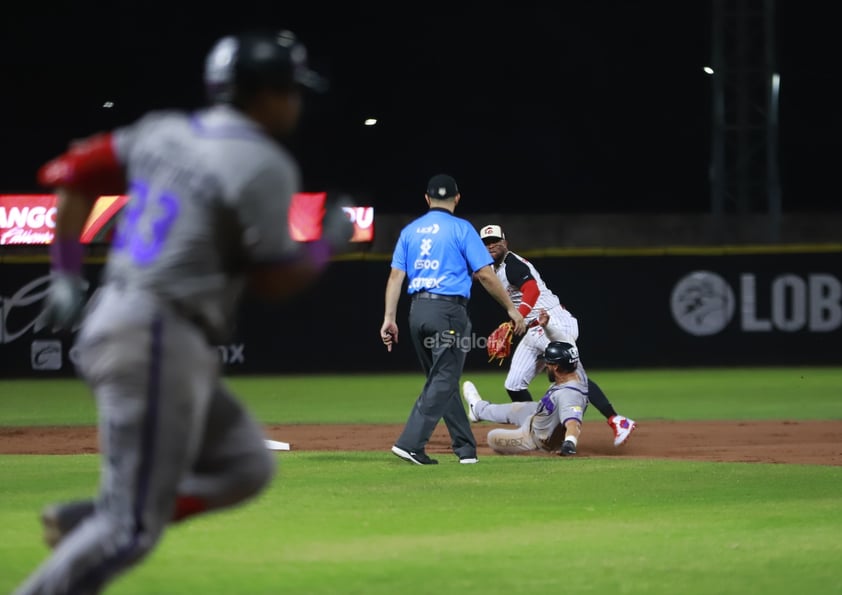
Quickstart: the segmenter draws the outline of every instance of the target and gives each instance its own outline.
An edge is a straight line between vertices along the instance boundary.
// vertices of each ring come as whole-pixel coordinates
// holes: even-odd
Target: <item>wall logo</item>
[[[709,271],[696,271],[680,279],[672,290],[671,308],[674,319],[681,328],[690,334],[700,336],[716,334],[724,329],[734,317],[738,317],[738,329],[745,333],[801,332],[820,333],[837,332],[842,326],[842,283],[834,274],[815,272],[803,276],[787,273],[768,278],[751,273],[741,273],[735,286],[737,294],[721,276]]]
[[[48,325],[43,310],[43,302],[48,295],[50,283],[50,274],[35,279],[23,285],[10,297],[0,296],[0,344],[7,344],[18,340],[31,331],[35,334],[47,329]],[[86,291],[90,283],[84,280],[84,287]],[[73,330],[78,330],[78,323]]]
[[[673,289],[671,297],[671,310],[676,323],[684,330],[693,335],[700,336],[713,335],[723,330],[732,319],[735,308],[735,298],[733,290],[721,276],[709,271],[695,271],[680,279]]]
[[[60,370],[62,367],[62,346],[60,340],[33,340],[31,346],[31,366],[33,370],[50,371]]]

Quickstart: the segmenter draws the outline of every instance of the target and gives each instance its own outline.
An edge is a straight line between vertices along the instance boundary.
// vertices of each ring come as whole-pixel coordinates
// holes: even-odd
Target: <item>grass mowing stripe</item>
[[[641,421],[649,419],[688,420],[750,419],[761,420],[786,419],[795,420],[842,419],[842,367],[769,368],[591,371],[617,409]],[[403,423],[422,385],[421,374],[407,374],[232,377],[226,380],[260,420],[266,423],[296,424]],[[86,387],[77,379],[0,381],[0,418],[5,426],[38,425],[91,425],[95,423],[94,402]],[[508,398],[502,386],[506,374],[501,371],[467,371],[464,378],[473,380],[483,396],[494,402],[505,402]],[[599,413],[590,407],[585,419],[601,419]],[[534,383],[536,395],[544,386],[539,377]]]

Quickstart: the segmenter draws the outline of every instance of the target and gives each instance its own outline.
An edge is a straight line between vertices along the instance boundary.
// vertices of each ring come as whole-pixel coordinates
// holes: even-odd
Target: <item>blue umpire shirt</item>
[[[390,267],[407,272],[409,295],[424,291],[431,293],[469,298],[472,285],[472,273],[485,266],[492,264],[493,260],[474,227],[469,222],[454,215],[446,209],[433,207],[425,214],[404,227],[396,244]]]

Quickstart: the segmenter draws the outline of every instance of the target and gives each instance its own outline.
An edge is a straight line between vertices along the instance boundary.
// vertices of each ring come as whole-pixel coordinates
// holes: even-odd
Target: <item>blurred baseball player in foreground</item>
[[[86,139],[39,170],[39,182],[58,191],[56,239],[51,248],[53,279],[45,311],[57,328],[71,328],[82,307],[82,249],[77,239],[97,195],[129,190],[130,198],[119,223],[99,289],[90,302],[76,344],[78,370],[96,396],[102,466],[97,500],[52,505],[42,513],[47,542],[56,548],[15,594],[96,594],[121,573],[140,562],[156,545],[169,524],[197,514],[233,506],[254,497],[271,482],[276,462],[265,446],[262,429],[222,383],[216,345],[227,337],[244,284],[267,298],[280,299],[300,291],[318,276],[326,260],[320,246],[298,244],[289,239],[287,217],[292,194],[300,190],[299,165],[278,140],[295,129],[302,105],[302,87],[323,88],[323,81],[307,67],[305,48],[289,31],[276,34],[246,34],[220,39],[206,58],[205,83],[212,106],[194,113],[154,112],[128,126]]]
[[[577,372],[579,361],[578,350],[574,345],[564,342],[554,341],[549,343],[540,357],[546,368],[551,385],[540,401],[520,401],[503,404],[492,404],[482,399],[473,391],[465,391],[463,395],[468,405],[468,416],[471,421],[485,421],[517,425],[517,429],[492,429],[487,436],[488,445],[496,452],[503,454],[516,454],[538,450],[557,453],[563,456],[576,455],[583,417],[588,405],[587,386]]]
[[[561,305],[558,297],[548,288],[532,263],[508,249],[508,243],[500,225],[486,225],[480,229],[480,235],[494,261],[494,270],[526,321],[528,328],[515,349],[504,385],[512,401],[533,401],[528,389],[531,380],[543,369],[543,363],[539,358],[550,341],[563,341],[575,346],[578,339],[579,331],[577,319]],[[633,420],[618,414],[599,386],[588,376],[580,362],[576,370],[587,387],[589,402],[603,414],[614,433],[614,445],[618,446],[626,442],[637,425]],[[464,397],[480,397],[473,382],[467,381],[463,385]]]

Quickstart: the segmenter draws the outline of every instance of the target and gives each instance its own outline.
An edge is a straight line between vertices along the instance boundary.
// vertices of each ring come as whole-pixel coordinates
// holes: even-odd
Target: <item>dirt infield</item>
[[[832,421],[729,421],[683,422],[649,421],[641,423],[626,445],[614,448],[612,432],[603,421],[585,421],[577,457],[612,457],[709,461],[808,464],[842,466],[842,420]],[[401,425],[270,425],[265,427],[268,438],[290,443],[293,451],[382,450],[385,455],[402,429]],[[96,427],[0,427],[0,454],[73,454],[98,452]],[[428,454],[451,455],[448,433],[441,423],[437,428],[427,448]],[[497,425],[483,423],[473,425],[481,456],[495,456],[486,445],[486,433]],[[536,453],[523,456],[554,456],[548,454]]]

